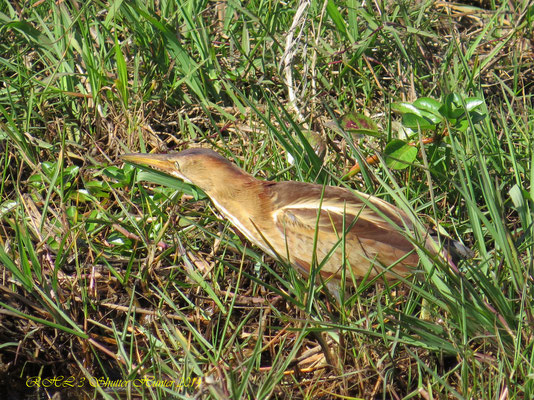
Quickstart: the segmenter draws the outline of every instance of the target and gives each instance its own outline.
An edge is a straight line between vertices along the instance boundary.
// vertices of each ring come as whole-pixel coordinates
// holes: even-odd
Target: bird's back
[[[395,274],[387,273],[390,279],[396,274],[407,275],[417,266],[418,258],[413,246],[401,231],[411,228],[411,224],[405,214],[397,208],[377,198],[361,193],[335,187],[296,182],[286,182],[270,183],[264,182],[265,195],[270,199],[272,222],[270,229],[263,230],[262,235],[272,249],[282,249],[284,253],[278,255],[294,264],[305,274],[309,274],[312,265],[320,266],[321,275],[326,279],[333,278],[339,281],[341,269],[344,265],[352,270],[356,278],[376,275],[386,267],[396,263]]]

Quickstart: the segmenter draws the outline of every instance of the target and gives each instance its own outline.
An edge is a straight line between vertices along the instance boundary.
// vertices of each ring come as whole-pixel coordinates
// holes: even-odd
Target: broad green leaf
[[[475,124],[483,120],[486,116],[485,114],[482,114],[475,111],[471,111],[470,113],[469,111],[469,117],[470,117],[473,124]]]
[[[460,97],[456,93],[452,93],[447,95],[443,104],[441,108],[440,106],[439,112],[444,116],[450,121],[459,118],[466,111],[463,109]]]
[[[109,197],[109,186],[105,183],[102,181],[93,180],[85,183],[85,187],[92,195],[97,197],[100,198],[105,197]]]
[[[346,115],[342,117],[341,125],[343,129],[349,131],[362,129],[373,130],[377,130],[377,126],[375,122],[370,118],[363,114],[355,112],[351,112],[346,114]]]
[[[413,105],[417,107],[418,109],[427,111],[435,115],[440,115],[439,110],[442,105],[440,102],[432,98],[427,97],[423,97],[414,101]]]
[[[424,129],[422,130],[434,128],[436,124],[431,121],[425,117],[416,115],[411,113],[407,113],[402,116],[402,121],[403,125],[407,127],[415,130],[420,129]]]
[[[420,110],[423,118],[424,118],[436,125],[442,122],[443,121],[443,117],[439,114],[440,115],[436,115],[431,112],[429,112],[425,110]]]
[[[400,170],[406,168],[411,165],[415,161],[418,152],[417,148],[399,139],[395,139],[388,143],[385,149],[386,163],[391,169]]]
[[[365,115],[360,113],[354,112],[350,112],[341,118],[341,126],[344,130],[352,135],[366,135],[370,136],[379,137],[383,135],[378,129],[377,125],[372,119]]]
[[[483,100],[475,97],[473,97],[465,99],[466,109],[468,112],[476,108],[483,103]]]
[[[465,132],[468,128],[469,127],[469,123],[467,119],[464,118],[456,122],[454,126],[455,129],[461,132]]]
[[[76,200],[78,202],[88,202],[86,201],[94,202],[98,202],[98,199],[91,194],[87,189],[80,189],[76,191],[76,192],[72,194],[71,198]]]
[[[37,174],[30,176],[28,179],[28,184],[32,187],[36,188],[37,189],[42,189],[44,186],[44,182],[46,182],[47,181],[42,174]]]
[[[422,116],[421,112],[417,107],[412,104],[404,102],[399,102],[401,103],[393,103],[391,106],[392,110],[397,112],[401,114],[405,114],[409,113],[414,114],[418,116]]]
[[[125,178],[125,174],[123,169],[113,166],[108,166],[102,170],[103,174],[108,177],[116,180],[120,182],[124,180]]]
[[[0,204],[0,219],[7,214],[15,209],[18,203],[16,201],[12,200],[7,200]]]
[[[41,167],[43,171],[47,177],[51,177],[54,173],[56,168],[56,164],[48,161],[44,161],[41,163]]]

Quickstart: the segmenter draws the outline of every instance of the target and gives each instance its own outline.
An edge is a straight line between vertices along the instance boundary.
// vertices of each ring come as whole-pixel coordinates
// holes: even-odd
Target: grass
[[[0,173],[0,392],[14,398],[59,393],[70,398],[389,398],[531,398],[534,394],[533,300],[532,135],[534,128],[532,31],[534,7],[531,2],[454,4],[434,1],[346,2],[246,2],[70,2],[0,3],[0,149],[2,155]],[[433,225],[470,245],[476,256],[454,270],[420,249],[422,278],[391,286],[369,281],[360,283],[336,300],[294,271],[242,240],[196,188],[162,175],[119,163],[117,156],[128,151],[175,151],[195,145],[213,148],[257,177],[274,180],[290,179],[346,186],[376,195],[403,208],[418,223]],[[359,138],[327,128],[325,122],[356,110],[377,125],[375,134]],[[316,156],[303,133],[308,129],[321,132],[328,149],[324,163]],[[449,108],[430,110],[409,108],[428,97]],[[362,171],[341,180],[357,161]],[[473,98],[481,104],[465,114]],[[377,155],[377,164],[365,160]]]

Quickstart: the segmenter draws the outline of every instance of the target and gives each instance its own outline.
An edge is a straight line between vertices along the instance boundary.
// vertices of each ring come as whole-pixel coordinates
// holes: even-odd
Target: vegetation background
[[[532,1],[450,3],[445,1],[200,1],[0,1],[0,393],[2,398],[283,398],[425,398],[528,399],[534,397],[533,282],[533,179],[534,7]],[[132,151],[166,152],[200,145],[213,148],[261,179],[314,181],[359,189],[399,205],[418,220],[448,232],[472,248],[476,257],[459,264],[457,271],[421,252],[424,279],[393,286],[364,281],[337,301],[286,266],[268,258],[237,235],[196,189],[154,173],[118,163],[118,155]],[[318,133],[327,150],[324,162],[315,155],[308,130]],[[348,112],[357,113],[356,129],[331,129]],[[356,162],[361,170],[342,180]]]

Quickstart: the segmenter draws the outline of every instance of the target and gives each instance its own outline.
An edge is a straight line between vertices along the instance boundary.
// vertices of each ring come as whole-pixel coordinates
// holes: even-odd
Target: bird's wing
[[[278,195],[274,196],[272,217],[279,232],[286,242],[292,256],[303,261],[311,259],[310,250],[306,253],[301,249],[311,249],[315,248],[323,253],[318,255],[319,260],[325,257],[329,251],[337,246],[330,263],[332,271],[343,262],[340,242],[345,246],[345,255],[354,268],[362,269],[357,272],[363,276],[368,269],[370,259],[386,265],[393,265],[406,256],[395,271],[404,273],[409,271],[403,267],[415,267],[419,261],[412,244],[402,232],[406,228],[411,229],[411,225],[406,215],[396,207],[376,198],[361,193],[357,196],[346,190],[309,184],[304,186],[291,185],[292,194],[281,187],[277,188]]]
[[[352,204],[336,204],[332,202],[311,202],[311,201],[288,205],[277,210],[273,215],[278,229],[286,235],[290,232],[301,232],[313,240],[315,231],[318,237],[330,237],[334,240],[340,240],[345,234],[345,240],[357,239],[361,242],[374,242],[384,244],[401,251],[408,252],[413,250],[413,246],[400,231],[404,227],[396,227],[386,221],[376,212],[364,204],[360,204],[356,207]]]
[[[358,192],[352,192],[341,188],[294,182],[281,182],[270,185],[271,193],[272,215],[280,230],[284,226],[322,232],[343,235],[343,229],[360,238],[381,241],[385,241],[395,247],[406,250],[414,248],[400,232],[406,228],[412,229],[411,223],[406,215],[398,208],[375,197]]]

